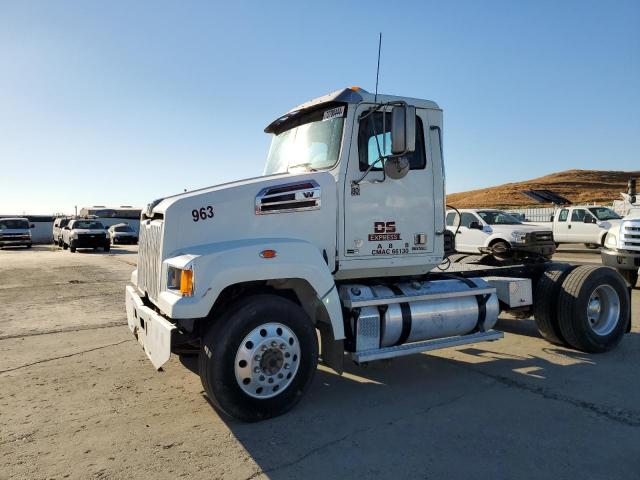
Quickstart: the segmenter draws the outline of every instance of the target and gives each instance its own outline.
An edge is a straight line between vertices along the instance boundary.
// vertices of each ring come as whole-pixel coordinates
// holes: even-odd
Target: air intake
[[[276,213],[282,213],[315,210],[320,209],[321,205],[321,189],[317,182],[313,180],[308,181],[292,183],[268,187],[261,190],[256,197],[256,202],[255,206],[257,215]]]

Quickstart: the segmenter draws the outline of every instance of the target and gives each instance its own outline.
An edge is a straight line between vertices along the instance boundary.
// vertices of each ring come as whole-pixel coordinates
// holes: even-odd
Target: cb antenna
[[[374,103],[377,103],[378,86],[379,76],[380,63],[381,49],[382,38],[382,34],[380,31],[379,36],[379,42],[378,55],[377,64],[376,81],[375,92]]]

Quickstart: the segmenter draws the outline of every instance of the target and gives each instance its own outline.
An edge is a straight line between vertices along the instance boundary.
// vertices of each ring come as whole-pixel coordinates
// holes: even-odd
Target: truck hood
[[[141,250],[147,247],[143,230],[152,222],[162,230],[161,253],[164,259],[189,252],[189,248],[220,242],[262,238],[296,238],[316,244],[321,253],[324,249],[331,260],[335,254],[337,207],[337,188],[333,174],[326,172],[307,172],[298,174],[281,174],[265,176],[227,183],[167,197],[150,205],[144,213],[140,228]]]

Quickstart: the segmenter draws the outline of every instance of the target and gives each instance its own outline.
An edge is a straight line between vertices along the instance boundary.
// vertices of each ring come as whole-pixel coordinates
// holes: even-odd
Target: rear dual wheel
[[[292,408],[300,400],[311,384],[318,363],[318,345],[314,325],[301,307],[289,300],[275,295],[254,295],[233,305],[219,318],[202,340],[199,358],[199,367],[202,383],[208,397],[215,406],[227,414],[243,421],[253,422],[281,415]]]
[[[573,268],[566,266],[547,271],[538,282],[536,294],[537,301],[534,307],[534,314],[538,328],[542,336],[553,343],[569,346],[588,353],[597,353],[609,350],[618,344],[627,329],[630,319],[630,299],[626,282],[615,270],[608,267],[586,265]]]

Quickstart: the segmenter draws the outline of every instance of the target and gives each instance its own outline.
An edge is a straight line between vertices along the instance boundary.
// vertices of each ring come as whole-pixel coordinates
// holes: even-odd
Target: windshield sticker
[[[323,121],[331,120],[331,119],[343,117],[345,109],[345,106],[341,106],[325,111],[323,117]]]

